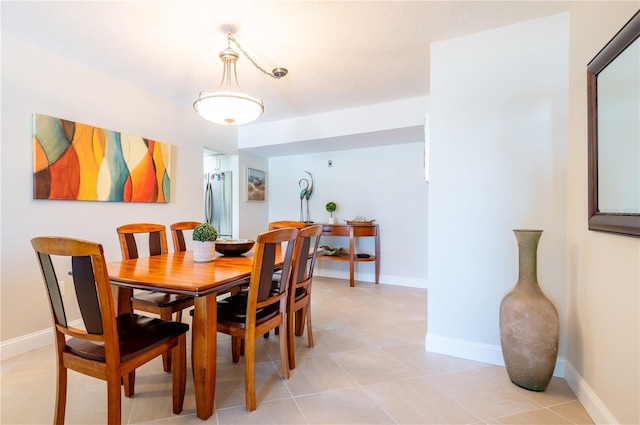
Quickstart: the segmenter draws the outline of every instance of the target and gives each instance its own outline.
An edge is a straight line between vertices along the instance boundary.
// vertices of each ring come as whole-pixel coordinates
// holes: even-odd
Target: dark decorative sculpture
[[[309,205],[309,199],[313,193],[314,182],[313,177],[311,173],[305,170],[305,171],[311,178],[311,183],[305,178],[299,180],[299,187],[301,188],[300,195],[300,221],[307,223],[314,223],[310,220]],[[305,221],[303,204],[306,200],[306,219]]]

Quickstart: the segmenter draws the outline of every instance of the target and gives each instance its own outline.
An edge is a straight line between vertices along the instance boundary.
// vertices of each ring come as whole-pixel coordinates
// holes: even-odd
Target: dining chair
[[[265,232],[257,236],[249,288],[218,302],[217,307],[218,320],[217,331],[232,336],[232,358],[234,363],[238,363],[242,349],[244,348],[245,376],[245,401],[247,410],[252,411],[257,407],[255,388],[255,339],[272,329],[279,328],[279,335],[286,336],[287,290],[287,285],[282,285],[277,293],[271,291],[272,276],[276,268],[276,248],[287,241],[282,268],[283,282],[289,282],[294,248],[298,230],[294,228],[285,228]],[[280,339],[280,356],[282,376],[285,380],[289,378],[288,354],[286,337]]]
[[[287,338],[289,361],[289,367],[292,371],[295,367],[295,340],[294,335],[299,336],[303,335],[306,321],[308,346],[313,348],[314,342],[312,330],[311,307],[311,294],[313,273],[314,269],[323,227],[322,225],[312,225],[300,230],[297,237],[291,274],[289,278],[291,281],[288,291],[287,320]]]
[[[165,226],[161,224],[143,223],[132,223],[120,226],[117,229],[123,259],[132,259],[139,258],[139,253],[136,235],[148,235],[148,251],[150,256],[168,253],[168,247]],[[194,305],[193,297],[183,295],[144,290],[135,291],[131,301],[133,309],[159,315],[161,319],[169,321],[174,319],[172,314],[176,313],[176,321],[180,322],[182,318],[182,311]],[[168,353],[163,356],[163,367],[166,372],[171,371],[171,355]],[[129,300],[118,300],[118,302],[126,302]]]
[[[51,310],[57,360],[57,386],[54,424],[64,424],[65,418],[67,387],[67,369],[107,381],[108,425],[121,424],[121,386],[124,381],[125,396],[130,397],[134,395],[135,369],[164,353],[172,352],[173,366],[172,376],[173,398],[173,411],[176,415],[182,411],[186,384],[186,333],[190,327],[186,324],[128,313],[117,316],[102,245],[92,242],[61,237],[35,237],[31,242],[40,266]],[[63,299],[58,283],[56,269],[66,275],[70,265],[77,303],[74,309],[80,310],[82,325],[78,327],[69,323],[66,307],[72,308],[72,302]]]
[[[201,222],[191,221],[183,221],[181,222],[177,222],[170,225],[171,232],[174,252],[182,252],[187,250],[186,242],[184,236],[184,231],[193,230]]]

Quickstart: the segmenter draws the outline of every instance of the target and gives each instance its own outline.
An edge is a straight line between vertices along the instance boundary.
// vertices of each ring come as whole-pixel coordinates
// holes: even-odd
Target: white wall
[[[431,48],[430,168],[428,268],[428,328],[426,349],[503,365],[499,333],[499,303],[517,281],[518,256],[517,245],[511,229],[524,228],[544,230],[538,249],[538,276],[542,289],[555,303],[561,318],[560,358],[566,353],[566,186],[568,82],[568,14],[562,14],[433,44]]]
[[[3,34],[2,43],[1,175],[2,210],[0,217],[2,226],[1,251],[1,331],[3,358],[21,348],[22,338],[51,327],[51,319],[39,270],[29,240],[37,235],[61,235],[97,241],[104,245],[107,260],[118,260],[121,256],[115,229],[119,225],[129,222],[146,221],[168,224],[182,220],[199,220],[203,218],[202,165],[203,147],[231,153],[236,151],[236,129],[217,126],[201,119],[189,105],[177,105],[99,72],[62,58]],[[58,201],[32,200],[32,113],[40,113],[158,140],[172,145],[171,172],[171,204]]]
[[[269,158],[269,220],[300,219],[299,179],[310,177],[305,171],[312,173],[315,183],[314,192],[309,201],[311,221],[327,223],[330,214],[325,209],[326,203],[332,201],[339,205],[334,215],[341,223],[358,215],[375,220],[380,225],[381,245],[381,283],[410,286],[425,287],[427,272],[426,262],[427,234],[426,220],[428,183],[424,181],[423,166],[424,144],[422,140],[413,143],[313,154]],[[348,263],[324,261],[318,261],[316,271],[318,275],[348,278]],[[374,282],[374,263],[361,263],[356,266],[356,280]],[[358,252],[373,253],[373,238],[361,238]],[[332,246],[347,246],[345,238],[326,238],[322,242]],[[333,166],[328,168],[328,160],[333,160]]]
[[[570,99],[568,163],[568,290],[567,369],[566,378],[596,423],[613,423],[640,424],[640,281],[640,238],[621,236],[587,230],[587,96],[586,65],[631,17],[640,7],[640,2],[601,2],[579,1],[572,6],[570,24]]]

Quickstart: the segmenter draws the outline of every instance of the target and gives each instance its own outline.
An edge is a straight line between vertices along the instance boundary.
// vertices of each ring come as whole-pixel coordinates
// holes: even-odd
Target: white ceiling
[[[431,43],[528,20],[568,11],[572,1],[214,1],[56,1],[32,2],[3,0],[1,4],[1,32],[27,41],[171,99],[190,109],[200,90],[213,91],[219,84],[222,68],[218,55],[227,45],[224,28],[235,27],[235,36],[246,51],[266,70],[283,66],[290,71],[286,78],[275,80],[261,73],[242,55],[238,63],[238,78],[243,91],[263,99],[266,110],[260,121],[268,121],[424,95],[429,93],[429,47]]]

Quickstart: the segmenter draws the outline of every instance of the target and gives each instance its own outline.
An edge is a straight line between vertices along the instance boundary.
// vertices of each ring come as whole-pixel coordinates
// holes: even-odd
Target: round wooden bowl
[[[242,255],[251,250],[255,243],[255,240],[241,239],[224,239],[220,240],[217,240],[215,244],[215,251],[223,255],[230,256],[238,256]]]

